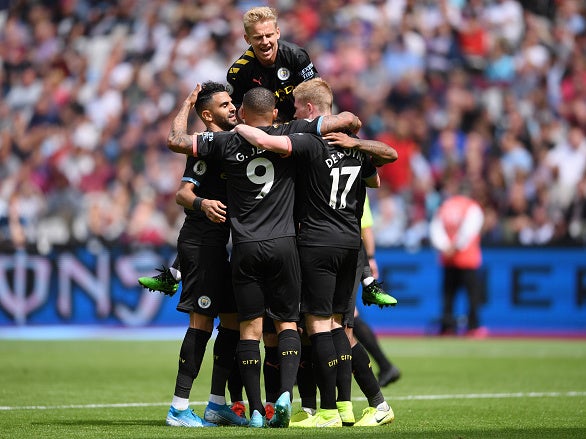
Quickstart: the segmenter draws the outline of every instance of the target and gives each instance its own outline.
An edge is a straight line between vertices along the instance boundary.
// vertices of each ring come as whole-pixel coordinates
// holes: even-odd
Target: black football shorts
[[[232,286],[230,264],[225,246],[206,246],[196,245],[179,240],[178,247],[182,280],[182,290],[177,310],[185,313],[194,312],[215,318],[220,313],[235,313],[237,309]]]
[[[295,237],[282,237],[263,241],[239,243],[233,246],[231,263],[233,284],[240,321],[249,320],[265,315],[269,318],[285,322],[297,322],[299,318],[300,290],[301,281],[298,254]]]
[[[355,281],[358,250],[330,247],[320,247],[300,246],[299,250],[302,275],[302,291],[301,312],[326,317],[335,314],[342,314],[347,311]]]

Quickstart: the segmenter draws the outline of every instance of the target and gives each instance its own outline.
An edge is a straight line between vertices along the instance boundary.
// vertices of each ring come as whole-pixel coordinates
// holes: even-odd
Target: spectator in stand
[[[501,136],[500,145],[502,153],[501,160],[502,171],[507,185],[509,187],[520,178],[525,180],[533,169],[533,159],[531,155],[512,132],[508,131]]]
[[[581,243],[586,243],[586,171],[577,186],[576,192],[574,198],[565,212],[565,216],[567,227],[567,237],[569,241],[573,241]]]
[[[531,205],[526,195],[524,181],[522,180],[515,180],[507,190],[508,197],[506,203],[507,208],[504,213],[505,241],[510,244],[519,244],[519,234],[522,229],[528,226],[529,222]]]
[[[537,203],[532,206],[531,210],[531,214],[526,224],[519,232],[519,240],[520,244],[528,246],[533,245],[545,245],[550,243],[554,237],[555,229],[555,225],[548,215],[547,208],[542,204]]]
[[[483,11],[483,21],[488,24],[489,30],[493,38],[503,38],[509,46],[514,49],[518,47],[524,31],[524,23],[523,10],[521,4],[516,0],[497,0],[487,3]]]
[[[460,50],[465,62],[467,68],[474,72],[480,72],[484,70],[487,55],[489,46],[489,36],[487,30],[484,26],[476,11],[471,10],[470,12],[464,14],[463,20],[458,29],[458,38]]]
[[[441,180],[445,174],[458,174],[463,168],[466,137],[456,124],[448,124],[438,134],[431,147],[430,158],[432,169],[436,180]]]
[[[559,208],[566,210],[574,197],[576,191],[576,187],[586,171],[586,136],[582,128],[574,125],[569,127],[567,137],[557,144],[549,152],[547,156],[546,161],[553,173],[553,185],[551,189],[553,196]]]
[[[501,38],[496,41],[489,52],[488,60],[484,70],[485,79],[491,84],[502,85],[510,84],[513,80],[516,72],[515,69],[514,57],[512,56],[511,51],[506,40]]]
[[[409,112],[397,114],[394,120],[394,125],[387,131],[383,132],[377,136],[376,140],[393,146],[401,158],[393,167],[384,167],[380,169],[381,184],[381,188],[390,190],[392,193],[403,194],[408,193],[414,184],[414,180],[426,177],[423,175],[418,175],[419,167],[416,166],[416,161],[421,160],[425,161],[422,156],[419,146],[414,142],[409,121]]]
[[[168,224],[164,215],[157,206],[156,199],[157,195],[152,188],[146,187],[141,191],[139,201],[133,209],[128,223],[129,225],[127,231],[129,239],[143,244],[160,245],[167,243],[171,243],[174,238],[173,232]]]

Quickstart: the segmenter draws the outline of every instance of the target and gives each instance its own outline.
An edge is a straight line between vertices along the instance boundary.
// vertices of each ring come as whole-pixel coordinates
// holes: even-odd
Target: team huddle
[[[178,237],[178,258],[171,271],[169,295],[176,291],[180,273],[182,288],[177,310],[190,314],[190,324],[182,342],[174,395],[166,420],[169,426],[204,427],[220,425],[246,426],[253,428],[376,426],[392,423],[394,416],[371,369],[368,355],[352,333],[356,297],[360,281],[368,277],[368,258],[361,240],[361,220],[367,187],[375,188],[381,185],[376,168],[398,159],[395,149],[383,143],[356,137],[361,121],[349,111],[332,115],[332,89],[319,75],[305,50],[293,44],[281,41],[275,9],[260,6],[247,11],[243,18],[247,51],[229,68],[226,85],[213,82],[198,84],[182,105],[172,123],[167,147],[188,157],[176,200],[185,209],[185,220]],[[200,368],[217,316],[220,322],[213,348],[213,367],[209,402],[201,418],[189,408],[189,395]],[[372,282],[363,291],[363,302],[382,306],[394,306],[397,301]],[[369,402],[360,419],[354,417],[351,395],[352,375]],[[207,128],[203,133],[188,133],[188,118],[193,109]],[[296,383],[301,401],[300,411],[292,413],[293,389]],[[261,372],[264,378],[265,404],[261,392]],[[265,347],[264,364],[260,352],[261,339]],[[231,406],[226,401],[226,386],[230,394]],[[231,237],[231,256],[226,250]],[[247,414],[242,391],[249,405]]]

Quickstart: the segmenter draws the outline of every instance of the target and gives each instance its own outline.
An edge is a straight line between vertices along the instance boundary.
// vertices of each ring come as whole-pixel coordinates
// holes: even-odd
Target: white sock
[[[376,407],[378,411],[389,411],[390,408],[387,402],[385,400]]]
[[[171,405],[176,409],[179,410],[185,410],[189,408],[189,399],[183,398],[178,397],[174,395],[173,398]]]
[[[366,287],[372,283],[375,279],[371,276],[370,276],[362,280],[362,284],[365,288]]]
[[[210,394],[209,398],[209,402],[210,402],[221,405],[225,405],[226,403],[226,401],[225,396],[216,395]]]
[[[181,279],[181,272],[175,268],[174,267],[170,267],[169,269],[172,275],[176,281],[180,281]]]

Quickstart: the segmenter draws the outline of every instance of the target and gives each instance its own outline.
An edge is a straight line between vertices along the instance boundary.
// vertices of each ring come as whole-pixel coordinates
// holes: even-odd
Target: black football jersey
[[[287,121],[292,120],[295,112],[292,90],[300,83],[313,78],[318,77],[318,73],[305,50],[294,44],[279,39],[276,61],[272,67],[265,67],[257,60],[251,46],[229,69],[227,75],[228,88],[235,106],[240,107],[245,93],[250,89],[261,86],[275,92],[277,101],[278,117],[280,121]]]
[[[304,119],[298,119],[283,123],[277,124],[265,129],[272,135],[286,135],[292,133],[309,133],[319,135],[321,135],[321,123],[324,116],[320,116],[312,120]]]
[[[218,200],[227,205],[226,178],[221,170],[220,163],[216,161],[207,161],[191,156],[187,156],[186,165],[182,179],[181,181],[195,183],[197,196],[202,198]],[[200,245],[226,245],[229,239],[230,233],[229,221],[222,223],[215,223],[208,219],[202,210],[197,211],[192,209],[184,209],[186,217],[180,233],[180,238],[188,242]]]
[[[228,212],[231,221],[232,239],[234,244],[245,242],[259,241],[282,237],[295,236],[296,232],[293,216],[295,172],[295,161],[271,152],[256,148],[235,133],[228,132],[216,133],[206,132],[197,136],[196,157],[221,160],[223,169],[227,178]],[[283,128],[266,127],[262,129],[272,134],[277,133]]]
[[[329,246],[356,249],[360,248],[360,219],[357,214],[363,209],[363,179],[373,176],[377,172],[369,156],[358,150],[331,146],[320,137],[310,134],[290,134],[292,145],[292,155],[301,171],[298,177],[298,195],[297,200],[299,204],[297,213],[299,222],[298,244],[308,246]]]

